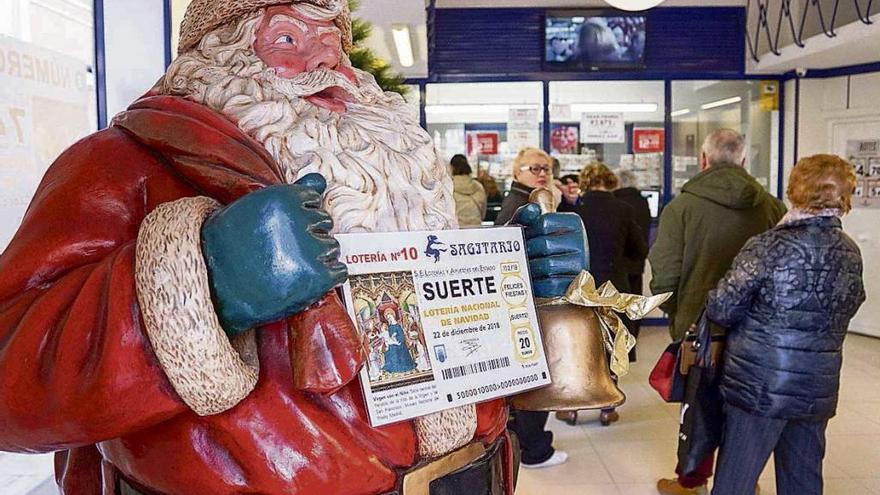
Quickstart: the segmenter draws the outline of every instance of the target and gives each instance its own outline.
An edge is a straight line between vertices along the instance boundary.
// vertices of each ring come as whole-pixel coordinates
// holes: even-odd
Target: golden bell
[[[613,408],[622,405],[626,398],[612,378],[602,334],[603,330],[599,319],[593,309],[557,301],[538,305],[538,318],[543,337],[552,384],[545,387],[511,397],[511,406],[516,409],[534,411],[570,411]]]
[[[625,396],[612,379],[603,337],[601,322],[593,309],[568,303],[561,299],[548,299],[537,303],[538,320],[542,333],[552,384],[545,387],[511,397],[511,406],[516,409],[534,411],[571,411],[617,407],[625,402]],[[557,206],[553,195],[547,188],[537,188],[530,194],[529,201],[539,205],[544,214],[554,212]]]

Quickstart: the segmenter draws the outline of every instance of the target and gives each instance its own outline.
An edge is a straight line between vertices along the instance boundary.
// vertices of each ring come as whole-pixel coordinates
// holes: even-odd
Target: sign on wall
[[[873,208],[880,207],[880,139],[873,140],[847,140],[847,159],[854,168],[858,180],[853,202],[853,207],[869,207]]]
[[[662,128],[635,128],[633,131],[633,153],[658,153],[664,151],[665,130]]]
[[[507,137],[508,147],[510,151],[515,153],[524,148],[531,147],[537,148],[540,147],[540,128],[539,126],[540,112],[538,108],[528,107],[511,107],[509,113],[507,127]]]
[[[496,131],[481,132],[473,131],[467,131],[467,155],[497,155],[499,150],[500,134]]]
[[[584,113],[582,117],[581,126],[581,143],[625,143],[625,126],[624,115],[621,113]]]
[[[86,64],[76,59],[6,36],[0,36],[0,252],[2,252],[18,228],[27,207],[46,169],[65,148],[95,129],[94,79]]]

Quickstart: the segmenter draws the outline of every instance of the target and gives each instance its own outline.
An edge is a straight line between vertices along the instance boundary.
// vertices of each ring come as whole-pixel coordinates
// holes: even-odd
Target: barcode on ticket
[[[444,379],[452,379],[474,374],[482,373],[512,366],[509,357],[503,357],[489,360],[441,370]]]

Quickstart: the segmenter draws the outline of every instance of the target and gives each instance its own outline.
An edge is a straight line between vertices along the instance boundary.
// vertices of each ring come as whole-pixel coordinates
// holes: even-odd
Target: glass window
[[[192,0],[171,0],[171,39],[172,59],[176,58],[179,42],[180,30],[180,26],[183,20],[187,8],[191,1]]]
[[[35,190],[47,168],[60,153],[75,141],[96,130],[97,114],[93,65],[94,45],[92,2],[84,0],[0,0],[0,74],[0,252],[4,249],[17,229]]]
[[[640,189],[660,191],[662,184],[664,132],[664,83],[660,81],[571,81],[573,82],[550,82],[551,151],[561,162],[561,174],[578,174],[583,167],[595,161],[601,161],[615,171],[629,170],[634,173]]]
[[[778,138],[779,134],[778,83],[771,81],[674,81],[672,85],[673,149],[673,194],[678,194],[685,182],[699,172],[700,150],[706,136],[717,129],[730,128],[742,133],[746,140],[746,169],[766,188],[775,195],[778,169]]]
[[[75,141],[97,130],[97,113],[93,65],[94,45],[92,1],[83,0],[0,0],[0,130],[0,253],[4,250],[17,229],[35,190],[50,163]],[[24,495],[38,489],[51,490],[54,485],[53,472],[53,455],[19,455],[0,452],[0,484],[4,495]]]
[[[476,173],[487,171],[498,180],[508,183],[511,177],[510,164],[512,159],[520,149],[530,146],[540,148],[542,140],[541,123],[543,119],[543,88],[540,82],[512,82],[508,83],[474,83],[428,84],[426,88],[426,108],[427,126],[440,152],[440,156],[448,162],[454,154],[466,154]]]

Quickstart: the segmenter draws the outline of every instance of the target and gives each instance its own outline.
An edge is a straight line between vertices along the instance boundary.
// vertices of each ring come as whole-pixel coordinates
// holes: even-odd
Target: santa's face
[[[267,67],[272,68],[279,77],[290,79],[298,75],[320,69],[334,70],[340,73],[353,83],[357,82],[356,76],[349,64],[342,47],[342,34],[332,21],[313,19],[294,9],[289,5],[268,8],[255,33],[254,51]],[[336,85],[312,95],[305,96],[306,100],[319,107],[338,113],[346,112],[346,103],[353,100],[352,95]]]
[[[222,26],[204,37],[197,47],[174,60],[160,83],[160,92],[190,99],[226,115],[246,134],[261,143],[278,164],[283,181],[293,183],[308,173],[320,173],[328,182],[322,207],[334,218],[333,233],[439,230],[455,225],[452,186],[445,168],[439,164],[430,136],[419,125],[419,121],[400,95],[384,92],[371,75],[353,68],[344,51],[337,23],[341,11],[298,3],[257,12],[239,21]]]

